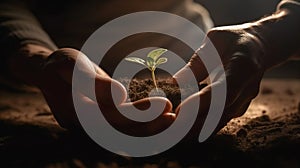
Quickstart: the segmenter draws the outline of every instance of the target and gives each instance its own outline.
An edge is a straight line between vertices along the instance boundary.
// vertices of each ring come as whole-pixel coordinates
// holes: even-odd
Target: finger
[[[80,57],[85,57],[82,53],[77,50],[70,48],[61,48],[63,49],[59,49],[54,52],[49,56],[45,65],[45,69],[48,69],[57,73],[57,75],[70,84],[72,83],[72,78],[74,69],[77,59],[78,57],[80,62],[79,66],[81,70],[89,71],[89,75],[93,69],[93,68],[92,64],[85,59]]]
[[[189,119],[191,114],[189,114],[195,110],[195,109],[198,110],[198,115],[197,113],[196,119],[191,129],[185,138],[185,139],[190,140],[195,140],[196,136],[198,136],[205,120],[208,111],[210,106],[211,100],[211,86],[207,86],[199,92],[196,93],[192,95],[186,99],[176,108],[175,113],[177,117],[175,121],[183,125],[184,125],[188,122],[192,122]]]
[[[96,101],[96,97],[99,103],[108,105],[113,103],[112,100],[112,95],[110,94],[111,90],[118,94],[115,98],[116,103],[119,104],[125,100],[126,92],[122,85],[116,81],[111,79],[102,69],[95,64],[90,61],[85,55],[77,50],[68,48],[64,48],[56,51],[50,55],[48,62],[45,67],[48,71],[52,71],[56,73],[56,75],[69,84],[74,88],[95,101]]]
[[[95,84],[95,90],[97,101],[100,106],[112,106],[116,105],[117,106],[126,101],[127,97],[127,93],[125,87],[119,82],[110,78],[103,77],[98,75],[96,75]]]
[[[190,60],[187,65],[186,65],[174,75],[174,79],[179,80],[186,81],[184,82],[190,83],[196,80],[198,83],[202,81],[207,78],[209,74],[215,70],[218,67],[222,65],[222,57],[224,57],[224,54],[220,55],[219,54],[217,50],[214,45],[207,36],[204,41],[203,45],[197,50]],[[216,47],[220,47],[221,46],[216,46]],[[192,70],[192,75],[191,73]]]
[[[254,78],[244,89],[241,93],[239,97],[230,105],[227,106],[224,110],[224,112],[218,126],[214,132],[216,133],[224,127],[231,119],[239,117],[243,115],[247,110],[252,100],[252,99],[256,97],[259,91],[259,87],[261,78],[257,77],[259,78]]]
[[[176,117],[174,113],[165,113],[158,118],[150,122],[144,123],[139,123],[135,125],[129,125],[131,126],[126,125],[125,128],[123,125],[122,127],[126,129],[124,132],[129,135],[140,137],[144,137],[151,136],[155,135],[165,130],[166,129],[175,121]]]
[[[254,98],[258,95],[261,81],[262,75],[258,75],[249,82],[241,92],[240,96],[236,99],[234,103],[227,107],[224,113],[225,122],[227,117],[227,122],[234,118],[242,116],[246,111],[249,105]]]
[[[170,101],[164,98],[154,97],[150,98],[144,99],[134,102],[128,103],[124,103],[117,107],[100,106],[101,111],[105,117],[110,123],[112,125],[119,130],[128,134],[135,136],[147,136],[155,134],[165,129],[173,122],[175,118],[175,114],[171,113],[172,105]],[[147,121],[142,118],[149,117]],[[164,106],[161,108],[156,108],[161,106],[162,104]],[[137,116],[131,116],[135,114]]]
[[[259,83],[257,84],[253,84],[253,82],[259,82],[260,82],[263,72],[259,67],[250,57],[245,55],[244,53],[236,52],[232,57],[229,64],[227,65],[226,70],[227,93],[227,97],[226,106],[229,106],[233,104],[241,95],[243,91],[248,89],[252,91],[257,90],[257,86],[259,86]]]
[[[230,105],[226,104],[224,112],[221,113],[221,119],[217,122],[215,119],[215,123],[218,123],[215,128],[215,129],[211,135],[213,135],[216,133],[226,125],[231,119],[242,116],[245,113],[249,106],[253,98],[255,98],[259,91],[259,87],[262,75],[260,74],[261,75],[257,75],[252,78],[251,79],[240,92],[239,97],[235,99],[235,101],[231,104]],[[209,89],[208,88],[208,92],[211,92],[212,89],[216,89],[220,83],[213,86]],[[227,93],[226,99],[226,103],[227,103],[230,98],[231,94]],[[201,133],[204,131],[201,127]],[[200,134],[199,138],[202,135]],[[200,124],[202,124],[201,121]]]
[[[229,122],[232,118],[240,116],[245,113],[252,99],[257,95],[262,74],[259,74],[252,78],[247,84],[242,84],[243,88],[239,92],[238,98],[234,98],[234,103],[227,104],[229,103],[227,102],[233,100],[230,96],[234,95],[228,90],[226,95],[212,95],[213,90],[226,89],[224,86],[225,80],[220,80],[206,87],[199,92],[193,95],[180,104],[178,109],[176,109],[176,113],[186,113],[194,109],[197,101],[200,101],[199,112],[196,120],[194,125],[188,135],[188,139],[194,139],[198,134],[200,139],[205,140],[218,131]],[[220,99],[219,103],[213,105],[215,106],[210,109],[211,102],[214,96]],[[218,111],[213,110],[218,106],[220,106]],[[227,88],[234,87],[229,84]],[[187,110],[180,110],[184,107]],[[223,98],[225,102],[221,103]]]
[[[145,126],[149,133],[143,135],[143,134],[140,135],[144,136],[148,136],[157,134],[163,131],[169,127],[175,120],[176,119],[176,115],[174,113],[168,112],[169,113],[164,113],[160,116],[154,120],[150,122],[147,122]],[[144,132],[143,129],[139,129],[140,132]]]
[[[149,117],[150,118],[156,115],[167,113],[172,111],[172,105],[170,101],[166,98],[162,97],[149,97],[151,98],[146,98],[133,102],[127,103],[123,103],[122,106],[122,110],[124,110],[124,112],[131,113],[135,115],[140,118],[145,118]]]
[[[200,57],[197,53],[194,53],[189,62],[175,74],[173,76],[174,79],[178,81],[184,81],[187,83],[191,83],[194,81],[200,82],[201,81],[205,79],[208,75],[208,73],[205,66]]]
[[[75,72],[87,77],[88,78],[94,78],[96,74],[102,77],[111,78],[106,74],[107,73],[103,70],[97,65],[89,60],[88,57],[81,52],[75,49],[69,48],[64,48],[57,50],[50,55],[45,66],[45,68],[50,69],[55,72],[64,80],[71,85],[72,81],[73,73]],[[75,68],[74,70],[75,66],[76,64],[76,70]]]
[[[103,71],[94,64],[82,53],[77,50],[69,48],[64,48],[58,50],[54,52],[50,55],[46,64],[44,70],[48,76],[47,81],[43,81],[43,85],[40,87],[43,92],[48,103],[51,107],[54,114],[58,122],[64,127],[70,128],[74,126],[74,123],[78,123],[78,121],[74,109],[72,100],[72,86],[81,92],[90,97],[94,94],[94,91],[91,91],[89,86],[94,83],[94,78],[97,72],[102,76],[106,76],[105,72]],[[74,71],[77,73],[79,78],[76,80],[72,79]],[[74,68],[76,64],[76,71]]]
[[[107,78],[110,78],[110,76],[102,69],[96,64],[92,62],[92,63],[94,67],[95,72],[99,75]]]

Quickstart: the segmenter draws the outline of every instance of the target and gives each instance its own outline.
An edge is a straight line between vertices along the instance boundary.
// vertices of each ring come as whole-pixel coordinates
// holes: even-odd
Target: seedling
[[[158,58],[162,55],[169,50],[163,48],[159,48],[154,50],[153,50],[148,53],[146,60],[136,57],[128,57],[124,59],[127,61],[128,61],[140,64],[144,66],[151,71],[151,74],[154,85],[156,89],[157,91],[158,89],[158,88],[155,75],[155,71],[158,66],[162,64],[167,62],[167,58],[165,57]]]

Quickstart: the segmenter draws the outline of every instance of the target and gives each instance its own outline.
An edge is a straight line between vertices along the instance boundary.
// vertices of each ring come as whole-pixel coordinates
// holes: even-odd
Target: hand
[[[174,115],[170,113],[172,109],[172,105],[167,99],[155,97],[150,98],[128,103],[125,102],[127,93],[123,86],[118,82],[109,77],[103,70],[93,63],[82,53],[74,49],[63,48],[65,49],[60,49],[54,52],[46,59],[38,79],[39,81],[35,82],[36,84],[41,90],[53,114],[60,125],[70,130],[76,130],[81,128],[74,108],[72,96],[72,77],[76,60],[78,65],[78,72],[81,73],[84,80],[94,80],[95,84],[96,100],[92,100],[84,90],[78,90],[76,91],[80,98],[80,103],[87,106],[99,105],[103,114],[110,123],[119,130],[131,135],[142,136],[155,134],[164,129],[172,123],[174,119]],[[165,105],[163,112],[160,116],[151,122],[142,123],[129,120],[121,114],[119,112],[116,107],[122,110],[125,110],[133,106],[139,109],[147,109],[150,105],[154,106],[158,104],[162,104]],[[118,93],[117,100],[112,101],[111,89]]]
[[[212,45],[217,49],[223,64],[225,71],[225,77],[221,77],[199,92],[191,96],[179,105],[176,111],[178,113],[183,106],[188,108],[191,103],[200,97],[200,103],[199,114],[190,134],[190,137],[197,136],[202,128],[210,105],[210,99],[212,89],[216,89],[222,85],[226,78],[227,90],[226,101],[225,106],[221,120],[215,130],[215,134],[233,118],[238,117],[244,114],[252,100],[258,94],[260,82],[265,71],[295,56],[299,58],[299,33],[296,32],[299,30],[298,17],[295,13],[286,9],[279,9],[273,14],[254,22],[237,25],[214,28],[208,32],[206,40],[197,53],[191,58],[190,62],[175,75],[173,79],[179,79],[189,82],[188,75],[185,75],[186,69],[191,68],[198,82],[204,80],[210,72],[207,72],[205,67],[200,58],[204,56],[209,56]],[[181,113],[187,113],[187,111],[181,111]]]
[[[209,31],[203,44],[195,55],[194,54],[189,63],[173,76],[177,80],[189,81],[190,80],[186,74],[186,69],[190,68],[196,76],[198,82],[200,82],[206,78],[210,72],[207,71],[200,57],[210,54],[210,52],[212,43],[220,55],[225,71],[225,76],[221,76],[199,92],[189,97],[185,100],[176,108],[176,113],[185,106],[186,109],[193,108],[188,105],[200,97],[200,105],[198,117],[190,133],[190,137],[198,136],[206,118],[209,107],[210,106],[211,94],[212,89],[216,89],[226,82],[227,82],[227,93],[225,106],[221,120],[216,128],[215,133],[223,127],[233,118],[243,115],[246,111],[252,99],[256,97],[259,91],[259,85],[265,70],[263,59],[265,54],[264,52],[263,45],[258,37],[252,31],[251,25],[246,24],[244,25],[221,27],[215,28]],[[187,111],[180,111],[182,113],[188,113],[188,109]]]

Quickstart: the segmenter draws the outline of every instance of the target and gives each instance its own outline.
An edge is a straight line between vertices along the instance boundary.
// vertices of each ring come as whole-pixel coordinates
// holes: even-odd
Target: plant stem
[[[151,73],[154,85],[156,89],[157,91],[158,89],[155,76],[155,70],[151,70]]]

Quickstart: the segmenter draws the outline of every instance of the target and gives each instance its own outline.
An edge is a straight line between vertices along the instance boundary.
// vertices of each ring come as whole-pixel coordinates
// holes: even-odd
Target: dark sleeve
[[[0,1],[0,62],[2,59],[2,53],[8,53],[12,52],[16,49],[22,45],[27,44],[36,44],[41,45],[52,50],[58,49],[55,45],[44,30],[42,28],[36,19],[27,7],[22,1],[12,0],[7,1]]]
[[[47,34],[42,28],[37,20],[24,3],[20,0],[1,0],[0,3],[0,72],[1,76],[7,74],[7,61],[9,57],[13,56],[16,52],[22,45],[29,44],[37,44],[45,47],[52,50],[56,50],[57,48],[55,44],[52,41]]]

